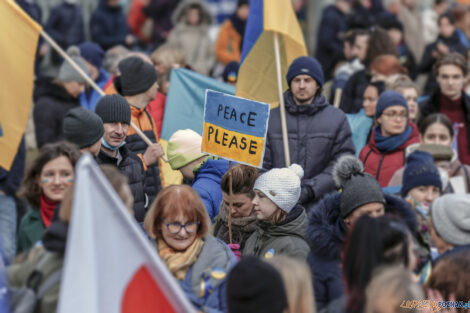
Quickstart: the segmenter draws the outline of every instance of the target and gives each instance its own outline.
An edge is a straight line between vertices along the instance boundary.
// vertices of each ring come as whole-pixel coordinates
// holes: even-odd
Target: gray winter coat
[[[279,224],[274,225],[273,223],[266,221],[258,221],[256,230],[248,239],[242,252],[242,256],[252,255],[269,258],[274,255],[280,254],[301,259],[306,260],[310,250],[309,245],[305,242],[308,220],[303,206],[297,205],[289,214],[284,221]]]
[[[346,154],[354,154],[355,150],[351,135],[351,131],[345,115],[342,111],[330,105],[323,95],[316,96],[311,104],[301,105],[295,105],[292,94],[289,90],[284,93],[286,112],[286,119],[289,141],[290,157],[291,163],[298,163],[304,170],[304,176],[302,180],[302,185],[306,185],[313,189],[316,201],[326,194],[336,189],[331,174],[333,166],[340,156]],[[280,168],[285,167],[280,111],[279,107],[271,110],[269,121],[266,146],[263,167],[268,170],[272,168]]]

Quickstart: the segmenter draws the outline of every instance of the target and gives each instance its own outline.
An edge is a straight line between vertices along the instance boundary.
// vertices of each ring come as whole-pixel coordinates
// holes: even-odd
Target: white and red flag
[[[114,190],[90,155],[84,155],[77,164],[72,216],[68,236],[57,313],[151,313],[196,312],[175,280],[159,257],[156,251],[132,216],[127,211],[122,202]]]

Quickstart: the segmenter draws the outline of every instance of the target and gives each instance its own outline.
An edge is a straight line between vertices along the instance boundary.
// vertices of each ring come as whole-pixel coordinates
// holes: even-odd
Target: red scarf
[[[40,198],[40,212],[42,219],[43,223],[45,226],[45,228],[49,227],[52,221],[52,218],[54,214],[55,209],[58,207],[59,202],[56,202],[49,199],[43,194],[45,193],[41,193]]]

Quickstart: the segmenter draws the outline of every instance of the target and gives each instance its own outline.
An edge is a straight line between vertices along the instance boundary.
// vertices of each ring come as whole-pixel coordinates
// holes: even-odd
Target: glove
[[[302,185],[301,188],[301,194],[299,200],[299,201],[301,204],[305,204],[312,201],[315,198],[314,193],[311,187],[307,185]]]
[[[231,250],[239,262],[241,258],[241,252],[239,251],[240,247],[240,245],[238,244],[228,244],[228,246]]]

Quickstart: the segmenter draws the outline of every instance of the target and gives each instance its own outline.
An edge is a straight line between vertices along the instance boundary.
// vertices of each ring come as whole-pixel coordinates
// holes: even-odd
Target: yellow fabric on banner
[[[257,167],[261,167],[265,143],[264,138],[236,132],[228,130],[220,126],[205,122],[203,128],[203,134],[201,151],[209,153],[216,156]]]
[[[166,187],[172,185],[178,185],[182,184],[183,180],[183,176],[179,170],[173,170],[168,162],[161,161],[160,164],[160,174],[163,187]],[[168,145],[168,141],[164,140],[165,139],[160,139],[159,143],[162,145],[165,155],[166,155]]]
[[[274,46],[274,32],[278,33],[279,41],[281,64],[281,72],[283,84],[282,89],[284,91],[288,88],[285,78],[288,67],[296,57],[308,55],[301,29],[296,16],[292,7],[291,0],[264,0],[263,26],[264,30],[242,63],[239,70],[236,95],[241,97],[269,103],[272,109],[279,105],[279,101]]]
[[[31,108],[34,76],[34,66],[37,43],[42,27],[34,21],[12,0],[0,0],[0,104],[0,166],[9,170],[16,154],[22,137],[25,131],[29,113]]]

